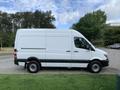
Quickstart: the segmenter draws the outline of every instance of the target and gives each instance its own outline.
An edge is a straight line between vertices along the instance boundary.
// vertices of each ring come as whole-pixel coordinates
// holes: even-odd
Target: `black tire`
[[[27,68],[28,72],[32,73],[36,73],[40,70],[40,66],[39,62],[35,61],[29,61],[29,63],[27,63]]]
[[[88,66],[88,70],[93,73],[98,73],[102,70],[102,66],[100,62],[98,61],[95,61],[91,62]]]

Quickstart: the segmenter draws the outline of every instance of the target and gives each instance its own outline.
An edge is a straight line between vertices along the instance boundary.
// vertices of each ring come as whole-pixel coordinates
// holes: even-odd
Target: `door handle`
[[[77,52],[79,51],[75,51],[73,52]]]
[[[69,50],[65,51],[68,52],[72,52]]]

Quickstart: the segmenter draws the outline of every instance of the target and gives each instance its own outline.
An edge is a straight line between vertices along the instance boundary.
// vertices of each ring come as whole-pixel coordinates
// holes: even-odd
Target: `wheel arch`
[[[87,67],[89,67],[89,65],[93,62],[97,61],[98,62],[102,65],[102,61],[101,60],[96,58],[96,59],[91,60],[88,65]]]
[[[27,63],[31,61],[35,61],[39,63],[40,65],[40,60],[38,58],[34,57],[30,57],[27,59]]]

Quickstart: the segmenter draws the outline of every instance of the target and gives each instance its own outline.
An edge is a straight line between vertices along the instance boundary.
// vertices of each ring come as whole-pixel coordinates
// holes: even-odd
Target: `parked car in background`
[[[120,43],[117,43],[107,46],[108,48],[115,49],[120,49]]]

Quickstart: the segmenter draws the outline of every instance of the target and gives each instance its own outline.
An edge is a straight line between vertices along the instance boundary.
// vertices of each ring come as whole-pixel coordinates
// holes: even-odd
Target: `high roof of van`
[[[68,31],[66,32],[73,31],[75,30],[71,29],[54,29],[42,28],[41,29],[37,28],[32,28],[28,29],[27,27],[27,29],[23,28],[24,29],[19,29],[17,30],[26,31],[34,31],[32,30],[36,31],[40,30],[38,31],[66,31],[64,32]]]
[[[17,33],[23,33],[27,32],[25,33],[34,32],[39,32],[37,33],[42,32],[55,33],[59,32],[60,33],[71,33],[72,31],[73,35],[77,36],[81,36],[84,37],[81,33],[73,29],[41,29],[37,28],[33,28],[31,29],[18,29]]]

